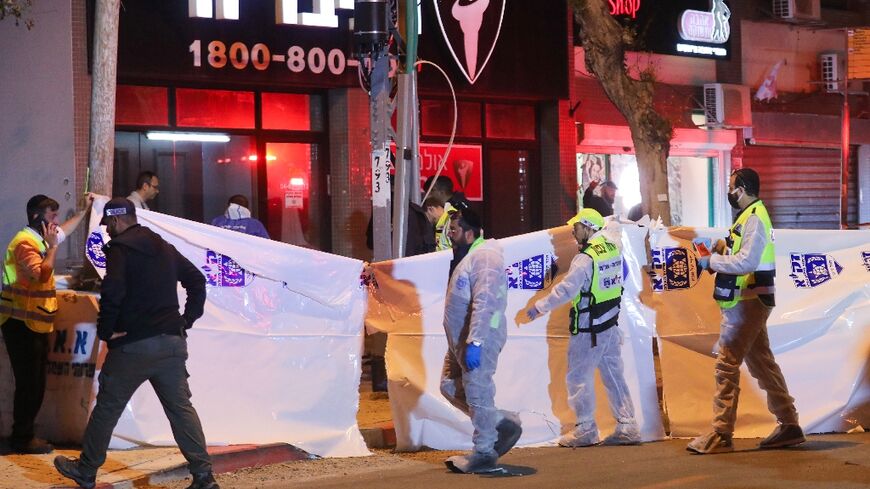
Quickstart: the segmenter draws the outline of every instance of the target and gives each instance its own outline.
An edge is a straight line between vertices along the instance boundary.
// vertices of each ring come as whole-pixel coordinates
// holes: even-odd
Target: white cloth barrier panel
[[[424,446],[440,449],[470,449],[472,427],[469,419],[449,404],[440,393],[440,375],[447,346],[442,324],[445,291],[451,255],[449,251],[372,264],[376,286],[371,288],[366,326],[388,332],[387,359],[390,396],[399,450],[414,450]],[[530,323],[523,314],[526,308],[548,291],[539,289],[553,281],[551,263],[559,263],[559,275],[565,272],[578,247],[567,226],[501,240],[509,277],[507,317],[508,321],[508,340],[500,356],[495,378],[497,408],[520,412],[524,432],[518,444],[527,446],[545,444],[556,440],[563,427],[574,426],[575,418],[567,402],[565,378],[567,364],[568,304]],[[625,313],[619,320],[625,334],[623,353],[626,375],[644,441],[661,439],[664,435],[657,398],[652,351],[652,330],[644,326],[647,322],[630,323]],[[596,381],[597,420],[603,433],[609,432],[614,425],[600,381]],[[640,276],[626,285],[629,290],[640,285]]]
[[[200,416],[208,444],[259,443],[286,442],[320,456],[353,456],[370,455],[356,423],[366,294],[360,283],[363,262],[251,236],[150,211],[137,209],[138,222],[159,234],[205,273],[208,285],[204,316],[189,331],[189,373],[194,405]],[[149,385],[143,385],[132,398],[114,433],[112,448],[121,448],[135,444],[175,445],[161,405]],[[100,248],[108,239],[98,225],[106,199],[100,197],[93,205],[87,249],[88,257],[103,274],[105,265]],[[184,303],[184,290],[179,286],[180,304]]]
[[[867,367],[870,354],[870,231],[826,231],[777,229],[775,233],[776,255],[776,306],[767,322],[771,346],[797,408],[802,426],[807,433],[847,431],[859,425],[870,426],[870,374]],[[718,339],[720,312],[712,298],[713,276],[705,272],[695,282],[692,271],[695,263],[688,263],[690,285],[685,288],[674,281],[662,283],[667,292],[644,294],[656,310],[664,393],[672,436],[692,436],[707,432],[711,429],[714,382],[715,343]],[[775,425],[775,417],[767,411],[765,394],[742,365],[741,386],[735,437],[759,437],[768,435]],[[694,236],[724,237],[728,230],[704,228],[674,228],[651,233],[650,244],[655,254],[659,249],[667,267],[673,271],[675,262],[681,261],[679,249],[689,247]]]
[[[777,305],[768,323],[771,343],[807,432],[847,431],[859,424],[870,425],[868,357],[870,334],[870,233],[855,231],[825,231],[777,230]],[[608,233],[621,243],[629,268],[619,324],[626,336],[623,354],[626,375],[645,442],[665,437],[658,406],[651,341],[658,335],[664,397],[672,436],[694,436],[710,430],[714,389],[713,345],[718,338],[720,311],[712,297],[712,275],[698,273],[690,246],[693,236],[723,237],[727,230],[706,228],[673,228],[650,233],[653,264],[648,264],[646,246],[647,229],[632,224],[608,225]],[[440,395],[440,376],[446,345],[442,324],[444,295],[451,256],[450,251],[372,264],[374,276],[366,322],[368,328],[388,332],[387,359],[390,395],[399,450],[414,450],[422,446],[440,449],[469,449],[472,429],[470,421]],[[525,428],[519,445],[551,443],[574,419],[566,400],[567,305],[529,324],[523,311],[546,292],[533,288],[559,280],[578,249],[567,226],[501,240],[509,275],[508,338],[495,376],[497,408],[519,411]],[[736,437],[765,436],[772,430],[774,420],[766,408],[766,399],[744,367]],[[603,388],[596,379],[596,419],[605,435],[613,426]],[[548,264],[556,262],[558,271],[553,278]]]

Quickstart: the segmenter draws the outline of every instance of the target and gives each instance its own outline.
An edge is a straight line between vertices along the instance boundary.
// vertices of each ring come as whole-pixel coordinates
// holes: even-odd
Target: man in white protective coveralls
[[[474,447],[471,454],[449,457],[445,463],[452,471],[462,473],[484,473],[498,470],[495,462],[516,444],[522,432],[520,420],[516,413],[498,410],[494,404],[495,387],[493,379],[499,355],[506,340],[506,320],[507,280],[502,249],[495,239],[483,240],[480,219],[464,201],[450,215],[449,230],[454,256],[450,266],[450,275],[445,303],[444,326],[448,342],[441,382],[441,392],[448,401],[470,417],[474,430],[472,438]]]
[[[715,370],[716,390],[713,403],[714,409],[713,431],[692,440],[686,450],[699,454],[733,452],[732,438],[737,412],[741,363],[745,361],[750,373],[766,393],[768,410],[777,417],[778,427],[758,445],[761,449],[787,447],[805,442],[804,434],[798,423],[798,414],[782,373],[770,348],[766,322],[775,304],[775,251],[771,219],[762,201],[757,197],[760,189],[759,175],[751,168],[742,168],[734,171],[730,177],[728,195],[729,204],[739,211],[724,243],[720,242],[715,248],[716,253],[699,259],[699,269],[707,268],[716,273],[714,297],[721,309],[722,315]]]
[[[559,438],[558,444],[565,447],[585,447],[600,444],[598,429],[594,418],[595,406],[594,372],[597,367],[607,393],[611,411],[617,422],[616,430],[603,441],[610,445],[631,445],[640,443],[641,439],[630,394],[624,377],[621,350],[623,335],[617,326],[625,269],[620,249],[603,234],[605,222],[599,211],[586,207],[566,223],[573,227],[573,234],[581,250],[573,259],[567,273],[546,297],[539,300],[525,312],[531,320],[568,301],[573,301],[569,316],[569,332],[567,386],[570,404],[575,412],[576,424],[572,431]]]

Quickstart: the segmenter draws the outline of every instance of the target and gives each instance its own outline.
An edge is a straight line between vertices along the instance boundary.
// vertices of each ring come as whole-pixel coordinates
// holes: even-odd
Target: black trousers
[[[9,318],[1,327],[15,382],[13,409],[13,426],[9,444],[13,447],[27,444],[34,436],[34,422],[43,402],[46,383],[46,367],[49,344],[49,333],[36,333],[29,329],[23,321],[17,319]]]
[[[114,429],[127,404],[140,385],[146,381],[150,382],[161,403],[169,421],[175,440],[189,464],[189,470],[193,473],[211,472],[212,467],[200,421],[196,412],[190,401],[191,395],[187,381],[188,375],[185,363],[188,355],[185,337],[172,335],[159,335],[114,348],[109,350],[99,376],[99,392],[82,440],[81,468],[89,474],[96,474],[98,468],[105,462],[107,449]]]

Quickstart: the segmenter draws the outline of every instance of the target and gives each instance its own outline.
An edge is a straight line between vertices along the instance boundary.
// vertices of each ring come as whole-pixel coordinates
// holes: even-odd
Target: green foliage
[[[34,22],[32,18],[27,18],[26,15],[32,6],[32,0],[0,0],[0,21],[4,20],[7,16],[14,18],[15,26],[19,25],[23,22],[28,30],[34,26]]]

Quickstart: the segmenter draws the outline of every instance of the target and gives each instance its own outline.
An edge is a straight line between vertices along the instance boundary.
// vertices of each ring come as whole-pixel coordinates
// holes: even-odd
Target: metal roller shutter
[[[832,229],[840,229],[840,155],[838,150],[826,149],[762,146],[746,146],[743,155],[743,166],[753,168],[759,173],[761,181],[760,197],[766,204],[775,228]],[[849,204],[848,215],[850,222],[855,222],[857,207],[856,157],[850,160]]]

